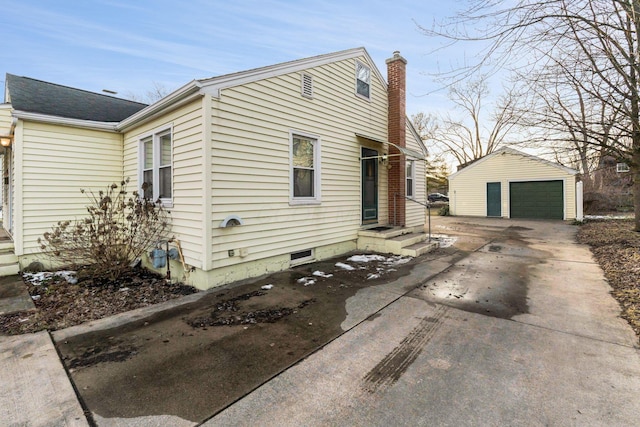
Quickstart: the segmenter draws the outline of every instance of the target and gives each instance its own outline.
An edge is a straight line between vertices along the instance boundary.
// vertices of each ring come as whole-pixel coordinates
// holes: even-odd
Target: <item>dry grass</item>
[[[612,294],[619,303],[622,310],[621,316],[628,321],[636,333],[640,338],[640,233],[633,231],[633,220],[607,220],[589,222],[583,225],[578,232],[578,242],[589,245],[597,261],[603,270],[606,278],[613,289]]]

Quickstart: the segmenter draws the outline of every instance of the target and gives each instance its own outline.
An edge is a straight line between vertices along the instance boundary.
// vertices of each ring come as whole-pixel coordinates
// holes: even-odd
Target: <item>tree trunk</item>
[[[633,160],[632,166],[630,168],[630,172],[633,177],[633,186],[634,218],[634,229],[636,232],[640,232],[640,149],[634,149]]]

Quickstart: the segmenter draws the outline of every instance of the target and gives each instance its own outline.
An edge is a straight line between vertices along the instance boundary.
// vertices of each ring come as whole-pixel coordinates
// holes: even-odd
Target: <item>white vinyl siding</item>
[[[86,207],[89,203],[88,195],[80,193],[81,189],[97,191],[103,190],[112,183],[119,183],[122,179],[122,136],[116,133],[82,129],[64,126],[20,121],[20,148],[15,152],[16,182],[16,212],[14,236],[16,243],[16,255],[40,252],[36,240],[60,220],[80,218],[87,215]]]
[[[2,198],[1,200],[3,213],[2,218],[2,227],[8,231],[12,230],[13,214],[13,209],[15,204],[10,203],[12,186],[5,185],[3,178],[2,185]],[[11,124],[12,120],[11,113],[11,106],[8,104],[0,104],[0,135],[9,135],[11,131]],[[9,148],[4,150],[2,169],[3,176],[8,176],[12,181],[14,177],[13,174],[9,174],[12,167],[14,152],[13,148]]]
[[[353,102],[355,60],[349,59],[309,69],[313,76],[314,102],[300,96],[300,72],[293,73],[223,90],[219,99],[213,97],[211,110],[212,124],[212,199],[211,203],[213,236],[211,250],[213,254],[213,268],[297,252],[328,245],[352,242],[354,249],[361,220],[360,153],[362,144],[354,133],[360,133],[383,139],[387,138],[386,90],[372,73],[371,81],[373,97],[370,103]],[[290,206],[290,134],[291,130],[302,130],[321,139],[322,204]],[[384,168],[379,177],[379,217],[387,221],[387,176]],[[243,219],[244,225],[230,228],[219,228],[220,221],[233,213]],[[228,250],[246,249],[246,257],[229,257]],[[381,150],[381,145],[372,145],[374,149]]]
[[[426,188],[426,177],[425,162],[420,160],[413,161],[414,190],[413,201],[406,199],[406,204],[405,213],[406,217],[405,221],[407,227],[417,227],[425,224],[426,214],[426,208],[421,204],[416,202],[426,203],[427,199]],[[406,122],[406,147],[416,152],[421,153],[423,152],[421,144],[416,138],[410,128],[410,124]]]
[[[202,99],[197,99],[181,107],[143,125],[127,129],[124,136],[124,175],[132,180],[131,188],[138,188],[138,171],[140,163],[140,139],[168,128],[172,129],[173,158],[172,169],[173,180],[172,185],[172,206],[169,210],[172,218],[171,235],[180,241],[186,263],[195,267],[203,268],[203,256],[206,238],[202,228],[205,216],[204,207],[204,179],[205,169],[203,165],[203,134]]]
[[[509,182],[562,180],[564,184],[565,219],[575,219],[575,176],[554,165],[530,157],[503,152],[481,160],[454,174],[449,178],[449,207],[452,215],[465,216],[487,216],[487,207],[486,182],[501,182],[501,209],[503,217],[509,217],[510,206],[509,189]]]

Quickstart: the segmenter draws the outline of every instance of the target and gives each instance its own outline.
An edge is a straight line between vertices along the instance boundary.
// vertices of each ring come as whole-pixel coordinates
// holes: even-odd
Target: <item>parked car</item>
[[[428,195],[428,201],[431,202],[437,202],[441,201],[443,202],[447,202],[449,201],[449,197],[443,194],[439,193],[432,193]]]

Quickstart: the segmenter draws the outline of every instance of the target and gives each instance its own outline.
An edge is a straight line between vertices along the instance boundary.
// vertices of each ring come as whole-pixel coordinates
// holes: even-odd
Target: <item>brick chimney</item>
[[[406,60],[400,55],[399,51],[395,51],[392,58],[386,59],[388,84],[388,141],[401,147],[406,147],[406,98],[405,94],[406,84]],[[404,156],[394,156],[389,158],[391,167],[388,176],[388,191],[389,223],[393,225],[405,226],[406,190],[406,165]],[[390,145],[389,150],[390,155],[402,154],[396,147]]]

